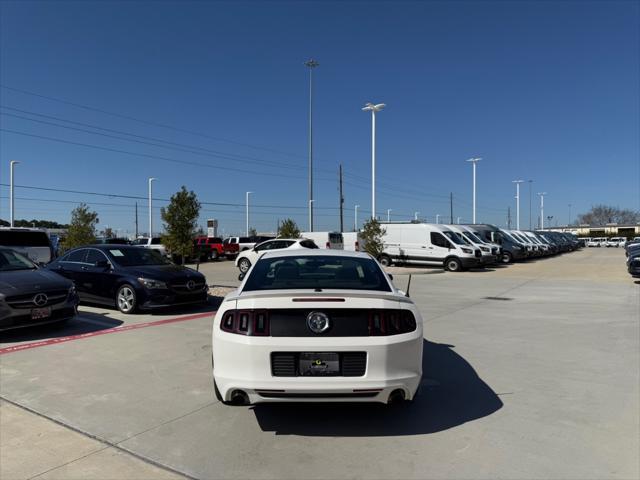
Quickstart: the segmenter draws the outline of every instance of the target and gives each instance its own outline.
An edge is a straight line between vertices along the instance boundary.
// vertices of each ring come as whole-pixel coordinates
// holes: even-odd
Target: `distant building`
[[[603,226],[578,225],[576,226],[565,226],[549,228],[546,230],[562,232],[569,232],[581,237],[599,237],[620,236],[629,237],[640,236],[640,224],[632,225],[607,224]]]

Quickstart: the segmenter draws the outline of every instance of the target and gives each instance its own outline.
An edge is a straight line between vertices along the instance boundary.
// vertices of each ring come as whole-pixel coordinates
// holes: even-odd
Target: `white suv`
[[[245,274],[264,252],[272,250],[295,249],[317,249],[318,247],[311,239],[281,239],[279,238],[263,242],[250,249],[242,251],[235,260],[235,264],[243,275]]]

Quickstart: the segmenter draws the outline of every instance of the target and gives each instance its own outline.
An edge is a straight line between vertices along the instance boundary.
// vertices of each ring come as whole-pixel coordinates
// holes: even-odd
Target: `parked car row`
[[[582,239],[587,247],[623,247],[628,240],[624,237],[609,237],[611,238],[603,237],[586,237]]]
[[[631,240],[627,241],[624,246],[625,252],[626,257],[627,255],[627,269],[630,275],[634,277],[640,277],[640,237],[636,237]]]
[[[580,243],[574,235],[564,233],[545,231],[538,232],[501,229],[495,226],[486,224],[464,225],[450,225],[406,222],[383,223],[385,231],[383,238],[384,249],[379,258],[380,263],[386,266],[391,265],[414,264],[440,266],[449,271],[458,271],[490,265],[498,262],[504,263],[567,252],[580,248]]]

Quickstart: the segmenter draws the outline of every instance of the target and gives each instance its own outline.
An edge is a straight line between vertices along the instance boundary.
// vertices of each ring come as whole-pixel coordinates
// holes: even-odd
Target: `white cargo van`
[[[316,245],[321,249],[326,249],[343,250],[344,248],[343,234],[339,232],[301,232],[301,237],[313,240]]]
[[[383,238],[384,249],[379,258],[381,264],[387,266],[393,263],[411,263],[429,265],[440,265],[450,271],[461,271],[468,268],[481,266],[481,253],[480,248],[475,248],[464,241],[450,229],[442,225],[419,223],[383,223],[382,225],[386,232]]]
[[[365,244],[365,240],[361,236],[360,232],[344,232],[342,233],[344,245],[344,250],[351,251],[364,251]]]
[[[479,248],[482,254],[481,260],[484,265],[489,265],[494,263],[498,260],[497,248],[484,244],[477,236],[457,225],[445,225],[451,230],[462,237],[466,242],[476,248]]]

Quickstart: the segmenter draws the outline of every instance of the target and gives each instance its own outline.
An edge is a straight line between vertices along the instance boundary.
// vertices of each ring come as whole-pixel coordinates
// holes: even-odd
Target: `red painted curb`
[[[86,333],[63,337],[55,338],[7,347],[0,349],[0,355],[11,353],[19,351],[72,341],[106,334],[115,333],[161,325],[203,318],[209,316],[215,316],[216,311],[197,314],[155,321],[116,327]]]

